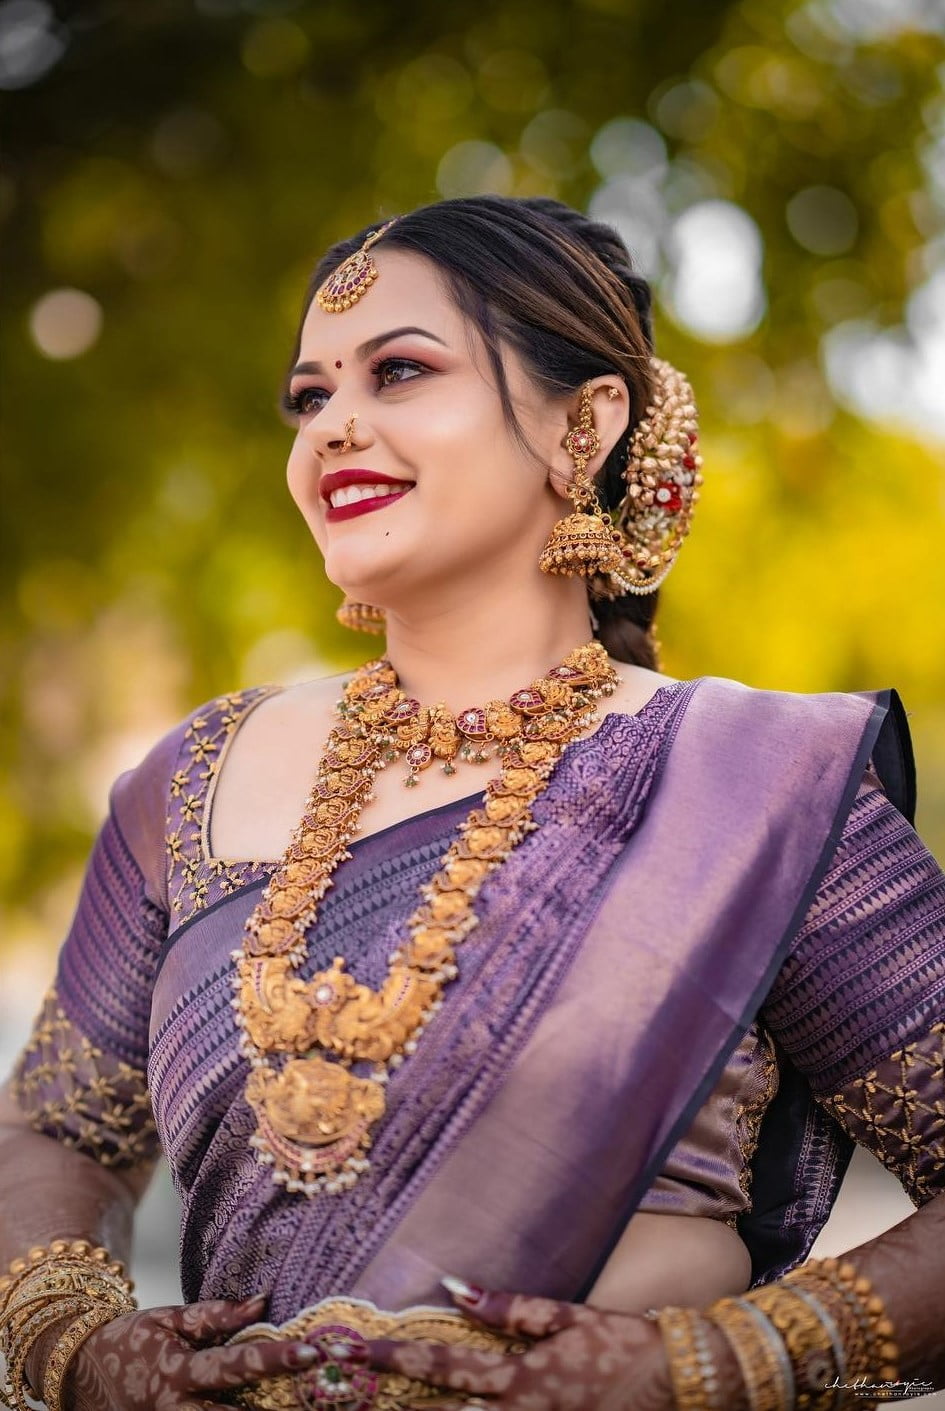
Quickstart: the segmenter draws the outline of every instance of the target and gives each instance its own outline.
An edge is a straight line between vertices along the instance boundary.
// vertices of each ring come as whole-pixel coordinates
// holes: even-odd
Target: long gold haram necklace
[[[478,924],[472,905],[484,881],[536,825],[530,812],[567,744],[580,737],[597,718],[597,700],[614,692],[618,678],[599,642],[573,650],[561,664],[509,699],[464,711],[455,720],[443,706],[425,710],[402,691],[388,661],[369,662],[347,685],[305,812],[286,853],[246,924],[242,949],[236,952],[236,1010],[243,1052],[252,1065],[245,1093],[258,1121],[252,1141],[259,1161],[271,1167],[273,1180],[307,1196],[347,1189],[367,1170],[372,1130],[383,1115],[388,1074],[415,1050],[423,1029],[441,1006],[444,987],[457,976],[456,948]],[[436,758],[446,766],[465,751],[480,759],[491,744],[499,751],[501,773],[486,786],[483,803],[468,815],[409,920],[407,941],[390,957],[386,978],[377,990],[358,983],[347,973],[343,956],[306,982],[296,975],[306,956],[306,937],[335,869],[351,855],[347,850],[378,770],[403,753],[411,779]],[[352,1064],[371,1064],[368,1078],[351,1073]],[[275,1055],[295,1055],[278,1067]]]

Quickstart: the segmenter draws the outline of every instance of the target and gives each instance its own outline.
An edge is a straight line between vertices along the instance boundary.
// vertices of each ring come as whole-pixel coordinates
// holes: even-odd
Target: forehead
[[[362,343],[397,327],[422,326],[454,347],[463,330],[463,320],[451,297],[446,283],[433,263],[421,256],[397,249],[385,249],[382,245],[370,251],[378,271],[378,278],[352,307],[340,313],[325,312],[313,298],[303,323],[300,352],[304,359],[314,359],[343,355]]]

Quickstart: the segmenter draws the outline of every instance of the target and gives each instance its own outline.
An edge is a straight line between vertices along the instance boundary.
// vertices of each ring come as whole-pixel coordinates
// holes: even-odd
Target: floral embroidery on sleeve
[[[154,1160],[159,1150],[145,1073],[126,1062],[106,1054],[78,1030],[63,1011],[54,987],[46,996],[30,1038],[20,1056],[14,1072],[12,1090],[15,1099],[36,1130],[86,1154],[107,1167],[129,1167]]]
[[[873,1153],[898,1178],[914,1203],[919,1206],[945,1190],[945,1020],[934,1023],[926,1033],[896,1050],[861,1077],[851,1081],[830,1097],[819,1099],[850,1136]]]

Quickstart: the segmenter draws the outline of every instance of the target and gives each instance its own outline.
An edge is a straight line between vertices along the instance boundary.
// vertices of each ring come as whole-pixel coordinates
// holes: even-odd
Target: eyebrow
[[[444,347],[448,346],[443,339],[428,331],[416,326],[404,326],[378,335],[360,344],[355,350],[356,357],[362,361],[373,354],[386,343],[398,337],[409,335],[417,335],[435,342]],[[295,365],[289,375],[291,377],[304,374],[318,374],[324,372],[324,365],[316,361],[305,361]]]

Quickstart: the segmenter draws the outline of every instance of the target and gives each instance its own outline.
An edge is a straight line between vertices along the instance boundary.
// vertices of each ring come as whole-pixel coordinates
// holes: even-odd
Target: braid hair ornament
[[[694,507],[700,496],[702,457],[697,453],[698,421],[691,387],[686,377],[667,362],[653,357],[650,362],[654,385],[652,400],[632,435],[624,477],[628,490],[614,513],[614,526],[622,542],[623,564],[619,569],[595,575],[591,585],[592,596],[613,598],[626,594],[648,595],[664,582],[690,529]]]

